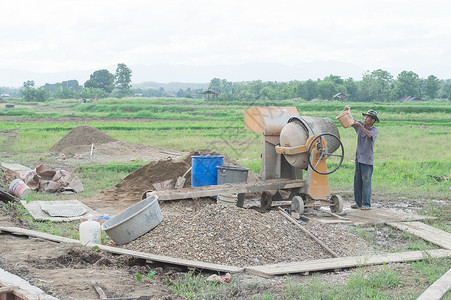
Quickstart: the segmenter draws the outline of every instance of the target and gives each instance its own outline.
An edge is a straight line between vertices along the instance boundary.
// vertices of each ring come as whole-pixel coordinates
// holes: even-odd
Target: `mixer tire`
[[[293,212],[296,212],[300,214],[301,216],[304,212],[304,202],[301,196],[294,196],[291,201],[291,206],[290,210]]]
[[[343,207],[344,203],[342,197],[339,195],[332,195],[330,199],[330,201],[332,204],[330,207],[331,212],[334,213],[339,214],[343,212]]]

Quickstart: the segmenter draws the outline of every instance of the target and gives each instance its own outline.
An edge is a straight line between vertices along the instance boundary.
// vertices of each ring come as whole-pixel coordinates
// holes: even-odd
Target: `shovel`
[[[191,171],[191,167],[180,177],[178,177],[175,185],[175,189],[178,189],[183,188],[184,185],[186,180],[185,176]]]

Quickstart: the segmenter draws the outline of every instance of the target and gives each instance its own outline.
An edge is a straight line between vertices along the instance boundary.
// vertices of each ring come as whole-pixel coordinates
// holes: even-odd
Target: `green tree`
[[[451,81],[449,80],[445,82],[444,81],[442,87],[440,91],[440,97],[445,98],[451,100]]]
[[[85,82],[84,87],[87,88],[98,88],[102,89],[108,93],[108,94],[112,92],[115,86],[114,83],[115,78],[114,75],[107,70],[105,69],[101,69],[103,70],[98,70],[94,72],[94,73],[90,75],[90,79]]]
[[[104,90],[105,89],[97,88],[85,88],[79,93],[79,97],[84,98],[104,98],[108,97],[109,93]]]
[[[208,89],[210,90],[214,90],[220,92],[221,92],[221,79],[217,78],[214,78],[210,80],[210,83]]]
[[[430,75],[424,82],[424,92],[426,96],[428,99],[432,99],[436,98],[441,87],[440,81],[436,76],[432,75]]]
[[[333,95],[335,95],[338,91],[336,84],[333,81],[329,80],[323,80],[318,82],[318,87],[319,95],[321,99],[329,100],[332,99]]]
[[[396,100],[403,97],[407,96],[411,96],[415,97],[419,96],[420,92],[419,90],[420,84],[419,76],[415,73],[411,71],[402,71],[397,77],[397,79],[394,84],[392,92],[392,100]]]
[[[115,84],[118,90],[116,95],[120,98],[130,95],[131,91],[131,76],[132,72],[130,68],[128,68],[125,64],[121,63],[119,63],[116,69],[115,76],[114,74],[115,80]]]
[[[73,88],[67,88],[60,86],[60,88],[54,93],[54,97],[60,99],[73,99],[77,97],[77,93],[75,92]]]
[[[32,80],[27,80],[27,81],[23,83],[23,87],[26,89],[27,88],[33,88],[35,84],[36,83]]]
[[[23,88],[20,92],[25,102],[32,102],[34,101],[37,102],[44,102],[48,99],[49,95],[43,87],[39,88],[38,89],[34,88],[34,81],[29,80],[23,84]]]
[[[309,101],[311,100],[319,97],[318,82],[310,79],[306,81],[305,81],[303,85],[303,92],[301,95],[302,98]]]
[[[346,87],[346,92],[345,94],[347,95],[348,99],[354,101],[358,99],[358,91],[359,87],[357,82],[352,79],[354,78],[349,78],[345,80],[343,85]]]
[[[393,76],[387,71],[380,69],[378,69],[371,72],[367,71],[363,76],[362,80],[360,83],[360,96],[362,100],[367,101],[373,101],[377,100],[381,101],[385,101],[389,98],[390,94],[390,89],[393,82]]]

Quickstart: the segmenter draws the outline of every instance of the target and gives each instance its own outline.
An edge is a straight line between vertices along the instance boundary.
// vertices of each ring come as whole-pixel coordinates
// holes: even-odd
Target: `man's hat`
[[[362,113],[363,116],[367,115],[371,117],[377,121],[378,122],[380,122],[378,118],[377,113],[375,110],[370,109],[367,113]]]

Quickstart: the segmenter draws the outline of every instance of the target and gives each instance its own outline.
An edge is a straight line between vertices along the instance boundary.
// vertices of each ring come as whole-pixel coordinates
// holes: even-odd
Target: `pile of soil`
[[[229,205],[208,204],[196,212],[178,215],[164,214],[164,219],[156,228],[135,240],[121,247],[132,250],[167,256],[242,267],[283,262],[298,261],[331,258],[330,254],[298,228],[281,215],[278,211],[273,211],[263,214],[251,209],[244,209]],[[340,225],[325,225],[311,218],[309,222],[302,224],[305,228],[318,237],[330,248],[340,256],[348,256],[368,254],[372,252],[365,241],[348,232]]]
[[[175,183],[178,177],[180,177],[191,167],[191,157],[197,155],[221,155],[220,153],[206,149],[202,149],[193,151],[186,155],[182,160],[178,161],[172,159],[164,160],[154,161],[138,169],[131,173],[120,182],[114,186],[99,193],[96,198],[102,201],[109,201],[113,200],[124,201],[140,201],[144,192],[155,190],[153,184],[172,179]],[[224,164],[230,166],[240,166],[236,161],[224,155]],[[249,171],[248,182],[258,180],[258,175],[251,171]],[[186,180],[184,187],[191,187],[191,173],[189,173],[185,176]]]
[[[97,144],[101,144],[113,142],[117,141],[116,139],[106,134],[100,130],[96,128],[86,125],[82,125],[74,128],[64,137],[53,146],[51,150],[58,152],[62,152],[66,149],[74,147],[79,147],[85,145]]]

